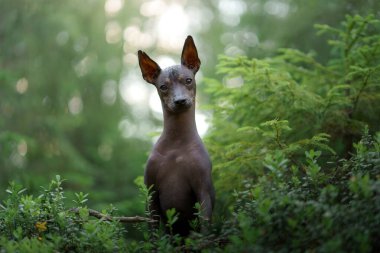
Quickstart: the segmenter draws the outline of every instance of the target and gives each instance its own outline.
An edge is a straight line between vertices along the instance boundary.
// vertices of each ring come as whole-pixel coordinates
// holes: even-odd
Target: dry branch
[[[88,209],[89,215],[96,218],[107,221],[118,221],[122,223],[137,223],[142,222],[153,223],[158,222],[154,220],[146,217],[137,216],[131,217],[127,217],[123,216],[119,217],[115,217],[107,215],[92,209]],[[78,214],[80,209],[81,208],[73,208],[69,210],[74,213]]]

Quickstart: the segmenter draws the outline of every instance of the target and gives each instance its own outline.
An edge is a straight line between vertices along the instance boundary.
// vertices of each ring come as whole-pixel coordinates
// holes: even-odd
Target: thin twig
[[[115,217],[107,215],[92,209],[88,209],[89,215],[90,216],[103,220],[108,221],[118,221],[122,223],[137,223],[141,222],[154,223],[158,221],[145,217],[137,216],[131,217],[127,217],[123,216],[119,217]],[[69,210],[74,213],[78,214],[80,209],[81,208],[73,208]]]
[[[370,75],[372,74],[371,71],[367,71],[367,72],[362,85],[358,93],[355,98],[353,103],[353,107],[352,111],[354,112],[356,111],[359,100],[362,93],[366,87],[367,86]]]

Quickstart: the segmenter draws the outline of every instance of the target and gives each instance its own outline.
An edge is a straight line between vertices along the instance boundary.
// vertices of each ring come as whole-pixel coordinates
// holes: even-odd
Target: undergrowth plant
[[[7,190],[8,198],[1,203],[0,210],[0,252],[50,252],[54,251],[69,252],[112,252],[121,250],[125,247],[123,239],[123,228],[119,223],[99,220],[89,218],[89,213],[88,209],[85,205],[87,195],[82,193],[77,193],[74,202],[78,203],[79,209],[78,214],[65,207],[64,200],[65,197],[62,185],[63,180],[57,175],[47,188],[43,188],[41,195],[35,197],[27,194],[27,190],[21,186],[12,182]],[[111,210],[104,210],[103,214],[112,214],[112,207]]]
[[[227,230],[231,232],[230,239],[232,243],[222,251],[229,252],[277,252],[378,252],[380,248],[379,238],[380,216],[380,134],[373,139],[366,130],[361,141],[355,144],[355,153],[349,160],[343,159],[337,162],[337,166],[324,171],[319,161],[320,152],[312,150],[304,154],[307,160],[306,172],[293,168],[284,157],[272,163],[272,169],[255,180],[246,180],[242,189],[234,194],[235,200],[232,223]],[[309,174],[310,169],[315,172]]]

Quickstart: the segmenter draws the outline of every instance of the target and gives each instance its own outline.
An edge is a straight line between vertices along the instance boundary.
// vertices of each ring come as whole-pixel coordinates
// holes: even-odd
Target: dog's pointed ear
[[[199,69],[201,64],[200,58],[199,60],[197,50],[192,37],[188,36],[185,41],[181,57],[181,64],[186,67],[193,71],[194,75]]]
[[[140,50],[138,52],[139,65],[142,73],[143,78],[149,83],[154,84],[159,75],[161,71],[161,69],[158,64],[154,61],[144,52]]]

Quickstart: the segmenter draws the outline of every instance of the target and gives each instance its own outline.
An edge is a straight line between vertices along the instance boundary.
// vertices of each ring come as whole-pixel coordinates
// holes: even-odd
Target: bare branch
[[[107,215],[92,209],[88,209],[89,215],[96,218],[107,221],[118,221],[122,223],[135,223],[144,222],[151,223],[155,223],[158,221],[145,217],[137,216],[131,217],[127,217],[123,216],[119,217],[115,217]],[[78,214],[80,209],[81,208],[73,208],[69,210],[74,213]]]

